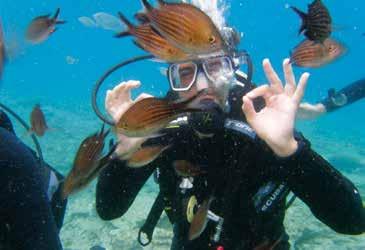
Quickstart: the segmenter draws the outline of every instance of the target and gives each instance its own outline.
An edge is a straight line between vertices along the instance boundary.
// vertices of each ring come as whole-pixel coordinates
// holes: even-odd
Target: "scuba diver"
[[[37,154],[22,142],[15,134],[12,123],[4,111],[0,110],[0,148],[1,188],[0,197],[1,201],[0,212],[0,250],[6,250],[25,249],[44,250],[53,249],[51,250],[63,249],[59,237],[59,233],[62,226],[67,203],[67,200],[61,199],[61,185],[63,177],[59,172],[44,162],[40,150]],[[1,104],[1,107],[19,119],[21,119],[9,109]],[[36,145],[39,150],[39,146],[37,141]],[[24,121],[20,121],[24,125]]]
[[[334,111],[351,104],[365,97],[365,79],[361,79],[354,82],[345,87],[337,92],[332,88],[328,90],[328,96],[318,103],[316,104],[305,103],[301,103],[298,111],[297,118],[300,119],[315,119],[322,115],[326,114],[326,113]]]
[[[238,70],[246,62],[250,66],[248,54],[243,55],[233,48],[220,54],[209,55],[196,53],[195,57],[185,61],[170,62],[167,75],[170,86],[166,99],[177,102],[195,97],[189,106],[203,108],[204,111],[192,113],[179,117],[159,132],[159,136],[134,138],[117,133],[119,144],[116,152],[121,157],[113,160],[103,169],[98,178],[96,193],[96,207],[98,215],[104,220],[113,220],[125,214],[148,179],[153,174],[159,186],[159,193],[138,236],[139,244],[146,245],[151,242],[153,231],[163,210],[173,226],[172,250],[189,249],[233,249],[254,250],[264,249],[287,250],[290,246],[283,222],[286,210],[292,199],[287,204],[286,199],[291,192],[310,208],[314,216],[338,233],[347,234],[362,234],[365,230],[365,212],[359,192],[351,181],[345,177],[322,157],[311,149],[310,142],[294,129],[295,118],[309,75],[304,72],[297,84],[288,58],[283,63],[285,85],[266,58],[262,63],[269,84],[257,87],[251,83],[252,71],[248,70],[247,75]],[[131,100],[131,90],[140,86],[140,81],[126,81],[107,92],[105,103],[106,109],[116,123],[130,106],[149,95],[145,93]],[[165,150],[153,161],[142,167],[136,168],[128,167],[124,159],[134,151],[150,145],[166,146]],[[226,37],[226,42],[236,49],[237,45],[230,37]]]

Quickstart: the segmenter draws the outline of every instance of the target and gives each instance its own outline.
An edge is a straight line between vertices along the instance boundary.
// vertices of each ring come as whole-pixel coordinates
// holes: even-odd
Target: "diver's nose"
[[[199,71],[196,82],[196,87],[198,91],[205,89],[207,89],[209,86],[209,81],[205,75],[204,73],[200,72]]]

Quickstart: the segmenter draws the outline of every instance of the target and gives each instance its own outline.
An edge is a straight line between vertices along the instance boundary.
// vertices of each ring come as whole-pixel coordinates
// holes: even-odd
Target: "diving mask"
[[[236,58],[224,55],[197,60],[185,62],[171,64],[168,69],[168,77],[170,84],[172,90],[177,91],[188,91],[196,81],[199,72],[203,72],[207,78],[214,84],[227,83],[231,81],[234,76],[235,71],[238,69],[242,59],[238,57]]]

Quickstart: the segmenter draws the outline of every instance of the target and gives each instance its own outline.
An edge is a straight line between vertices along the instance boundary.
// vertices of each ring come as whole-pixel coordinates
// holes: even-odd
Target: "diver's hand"
[[[264,71],[268,80],[269,84],[258,87],[246,94],[243,98],[243,104],[242,109],[246,116],[247,120],[251,127],[255,130],[259,137],[265,141],[274,152],[276,154],[281,157],[286,157],[291,155],[297,150],[298,144],[294,137],[294,126],[296,113],[304,93],[309,74],[307,73],[302,74],[297,87],[296,84],[294,74],[288,58],[283,61],[283,66],[286,84],[283,86],[282,82],[272,67],[268,59],[263,59],[263,65]],[[260,95],[265,99],[266,105],[260,112],[256,112],[253,105],[252,100]]]
[[[151,95],[144,93],[140,94],[135,100],[132,100],[131,95],[131,90],[137,88],[141,85],[140,81],[131,80],[126,82],[122,82],[112,89],[107,91],[106,96],[105,103],[106,111],[112,116],[114,121],[117,122],[121,117],[128,109],[132,105],[136,102],[147,97],[151,97]],[[119,143],[115,151],[118,156],[122,159],[127,159],[130,155],[136,151],[147,138],[148,137],[132,138],[128,137],[120,133],[117,133]]]
[[[324,105],[322,103],[314,104],[305,103],[301,103],[298,110],[296,118],[299,119],[308,120],[315,119],[322,115],[322,114],[326,113],[326,109]]]
[[[132,100],[131,95],[131,90],[140,87],[141,84],[140,81],[132,80],[128,80],[130,81],[122,82],[112,89],[107,91],[106,95],[105,104],[106,111],[110,114],[115,122],[119,120],[125,111],[133,104],[138,101],[147,97],[151,97],[151,95],[144,93],[140,94],[135,100]]]

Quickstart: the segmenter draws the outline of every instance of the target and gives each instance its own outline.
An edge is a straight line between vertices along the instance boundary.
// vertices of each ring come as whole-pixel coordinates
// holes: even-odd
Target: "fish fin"
[[[121,32],[114,35],[115,38],[120,38],[131,35],[129,31],[123,31],[125,32]]]
[[[130,29],[133,29],[134,27],[134,25],[120,12],[118,12],[119,19]]]
[[[118,12],[119,19],[123,22],[122,23],[126,25],[128,29],[128,30],[121,32],[115,35],[114,37],[119,38],[124,37],[130,35],[131,35],[131,31],[135,29],[135,26],[120,12]]]
[[[150,22],[150,21],[147,15],[145,14],[147,13],[140,12],[138,14],[137,12],[134,16],[135,19],[142,24],[145,24]]]
[[[147,1],[149,0],[141,0],[143,5],[146,9],[146,10],[151,11],[153,9],[152,5]]]
[[[133,39],[133,43],[139,48],[146,51],[143,47],[138,41],[134,40]]]
[[[298,34],[300,34],[306,29],[307,23],[307,14],[304,12],[293,6],[290,6],[290,8],[296,12],[302,20],[302,23],[298,32]]]
[[[55,13],[52,19],[57,20],[58,17],[60,12],[60,8],[57,8]]]

